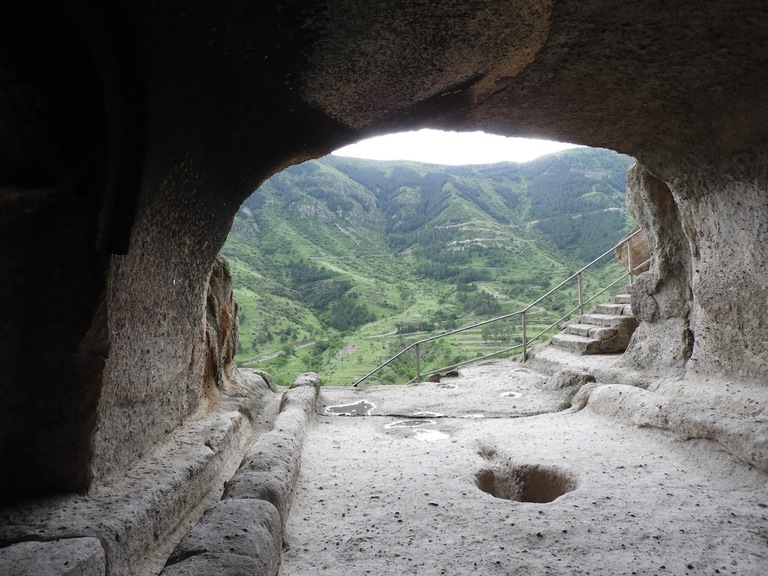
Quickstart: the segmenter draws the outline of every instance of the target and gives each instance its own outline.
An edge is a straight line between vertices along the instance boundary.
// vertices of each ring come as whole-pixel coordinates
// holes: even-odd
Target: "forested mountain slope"
[[[631,225],[624,210],[625,175],[631,159],[606,150],[574,149],[526,163],[503,163],[481,166],[443,166],[405,162],[380,162],[331,156],[288,168],[265,182],[241,207],[222,253],[231,261],[240,311],[241,332],[238,362],[250,365],[268,355],[285,352],[259,365],[287,378],[301,370],[315,369],[333,383],[348,383],[399,348],[406,333],[442,330],[521,307],[614,244]],[[444,351],[446,358],[460,353],[453,349]],[[552,313],[566,305],[553,302]]]

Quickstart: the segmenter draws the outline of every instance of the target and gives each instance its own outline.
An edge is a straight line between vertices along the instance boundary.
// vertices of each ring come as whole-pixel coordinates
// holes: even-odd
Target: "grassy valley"
[[[414,340],[524,307],[619,240],[632,224],[624,211],[625,174],[631,159],[605,150],[575,149],[521,164],[511,163],[454,167],[402,162],[379,162],[331,156],[288,168],[263,184],[241,207],[222,253],[230,260],[240,312],[238,364],[266,369],[286,384],[300,371],[315,370],[330,384],[350,384]],[[518,329],[511,320],[433,343],[420,358],[425,370],[474,357],[495,346],[509,346]],[[413,376],[415,357],[405,354],[391,368],[375,376],[378,382],[404,382]],[[560,292],[539,306],[536,324],[557,317],[572,306]],[[610,271],[602,269],[591,282],[597,282]]]

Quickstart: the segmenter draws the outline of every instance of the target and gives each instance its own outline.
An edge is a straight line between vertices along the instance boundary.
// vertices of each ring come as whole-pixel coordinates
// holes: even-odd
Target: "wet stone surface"
[[[373,403],[366,400],[361,400],[355,403],[330,406],[326,406],[324,411],[327,415],[350,416],[370,416],[372,411],[376,407]]]
[[[440,418],[444,417],[444,414],[436,412],[420,411],[415,411],[412,416],[415,418]]]
[[[415,434],[415,439],[419,441],[432,442],[442,440],[446,440],[450,438],[450,434],[439,430],[434,430],[419,428],[414,428],[413,431]]]
[[[462,368],[458,377],[448,382],[421,382],[402,386],[367,384],[361,388],[345,387],[323,387],[320,392],[322,404],[349,415],[351,410],[348,406],[364,401],[375,404],[376,408],[368,415],[379,416],[394,416],[402,418],[412,418],[419,414],[423,417],[436,418],[438,413],[446,418],[456,418],[468,414],[482,414],[486,417],[517,417],[559,411],[566,399],[562,391],[543,390],[544,376],[520,365],[512,360],[503,360],[490,364],[483,364]],[[506,397],[515,401],[500,401],[501,394],[510,392],[515,394]],[[355,415],[363,415],[367,411],[364,407],[355,411]]]
[[[435,424],[435,422],[431,420],[400,420],[385,425],[384,428],[414,428],[431,424]]]

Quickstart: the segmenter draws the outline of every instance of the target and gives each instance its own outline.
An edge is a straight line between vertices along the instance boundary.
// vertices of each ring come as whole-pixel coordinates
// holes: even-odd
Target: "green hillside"
[[[630,159],[605,150],[575,149],[528,162],[454,167],[402,162],[377,162],[331,156],[289,168],[265,182],[241,207],[222,253],[230,260],[240,312],[240,341],[237,363],[267,369],[286,384],[300,371],[315,370],[330,384],[350,384],[412,341],[428,335],[520,309],[618,241],[631,225],[624,210],[624,181]],[[432,344],[421,359],[428,369],[476,356],[485,348],[507,344],[516,328],[496,325]],[[403,382],[412,376],[414,358],[403,358],[393,369],[377,376],[378,381]],[[540,323],[571,308],[560,292],[540,307]]]

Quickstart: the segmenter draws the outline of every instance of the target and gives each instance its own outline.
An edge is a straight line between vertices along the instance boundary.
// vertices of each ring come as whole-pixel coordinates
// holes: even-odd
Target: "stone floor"
[[[462,369],[459,378],[402,387],[322,388],[318,416],[306,439],[298,486],[284,536],[284,548],[280,576],[327,574],[425,575],[488,574],[717,574],[760,575],[768,573],[768,476],[729,453],[718,441],[687,438],[670,431],[640,426],[591,408],[560,410],[567,404],[560,391],[545,390],[547,377],[510,360]],[[371,412],[367,417],[326,414],[326,406],[352,405],[337,412]],[[597,358],[603,369],[617,359]]]

